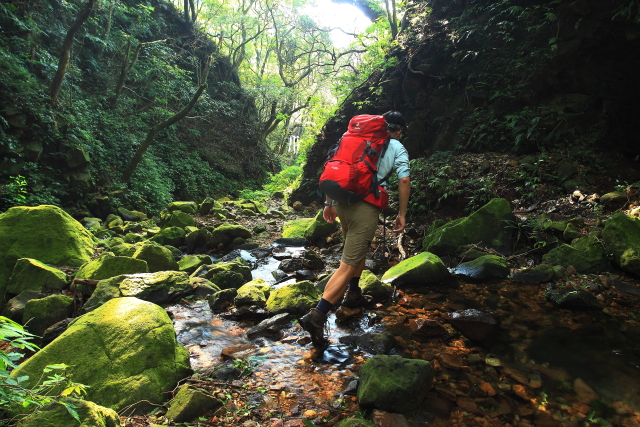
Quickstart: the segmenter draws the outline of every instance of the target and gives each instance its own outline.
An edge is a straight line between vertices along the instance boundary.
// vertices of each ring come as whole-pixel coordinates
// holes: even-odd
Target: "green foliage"
[[[42,377],[34,387],[28,388],[24,385],[29,378],[25,376],[15,377],[10,376],[10,371],[19,366],[15,363],[25,355],[14,350],[22,350],[37,351],[38,347],[29,342],[34,336],[24,330],[22,326],[4,316],[0,316],[0,341],[7,343],[7,351],[0,349],[0,410],[21,407],[28,409],[39,407],[51,402],[56,402],[63,405],[76,420],[80,421],[74,405],[59,400],[64,397],[82,398],[86,393],[87,386],[73,382],[70,375],[66,373],[67,365],[61,364],[48,365],[44,368]]]
[[[622,5],[617,8],[613,11],[613,15],[612,20],[620,19],[630,21],[636,24],[640,24],[640,1],[636,0],[631,0],[628,4]]]
[[[290,166],[275,174],[270,174],[269,182],[264,185],[262,190],[257,190],[245,189],[240,192],[240,197],[244,199],[266,200],[272,197],[275,192],[281,192],[289,194],[298,184],[302,174],[302,167],[298,166]]]

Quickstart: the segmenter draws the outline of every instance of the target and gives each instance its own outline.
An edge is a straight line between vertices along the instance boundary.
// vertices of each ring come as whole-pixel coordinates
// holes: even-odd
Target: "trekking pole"
[[[383,245],[384,249],[382,250],[386,251],[386,214],[383,210]]]

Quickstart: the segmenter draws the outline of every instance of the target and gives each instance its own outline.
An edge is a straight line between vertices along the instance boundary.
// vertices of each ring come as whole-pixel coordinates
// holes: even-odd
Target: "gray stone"
[[[484,312],[474,309],[468,309],[449,313],[448,317],[453,325],[468,337],[471,339],[481,341],[488,337],[491,333],[497,329],[497,320],[493,314]]]
[[[281,330],[291,322],[292,318],[289,313],[282,313],[264,320],[257,325],[247,330],[246,334],[249,339],[254,339],[261,336],[268,335],[272,335],[279,334]]]
[[[511,276],[511,282],[517,282],[534,284],[538,284],[550,281],[554,279],[554,271],[553,267],[545,264],[542,264],[532,268],[518,270],[513,272]]]
[[[369,332],[366,333],[343,336],[339,338],[339,342],[349,345],[356,346],[367,352],[374,354],[388,354],[395,345],[395,340],[392,335],[384,333]]]
[[[481,280],[495,277],[500,278],[504,278],[508,276],[510,271],[506,261],[504,258],[494,255],[484,255],[473,260],[462,263],[454,270],[454,274],[475,280]]]

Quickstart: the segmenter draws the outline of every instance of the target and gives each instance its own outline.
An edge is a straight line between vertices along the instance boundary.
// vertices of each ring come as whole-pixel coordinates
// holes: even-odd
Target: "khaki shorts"
[[[336,205],[337,214],[340,220],[345,241],[341,261],[348,265],[357,267],[366,256],[378,225],[378,218],[380,213],[380,209],[364,201],[360,201],[353,205],[340,204]]]

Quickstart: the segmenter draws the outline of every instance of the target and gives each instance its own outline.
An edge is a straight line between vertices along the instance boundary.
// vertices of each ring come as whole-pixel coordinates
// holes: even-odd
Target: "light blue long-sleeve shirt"
[[[399,179],[410,176],[409,156],[405,147],[397,140],[392,138],[390,139],[388,147],[384,156],[378,160],[378,168],[377,177],[379,181],[387,177],[391,172],[394,168]],[[382,184],[386,187],[386,182]]]

